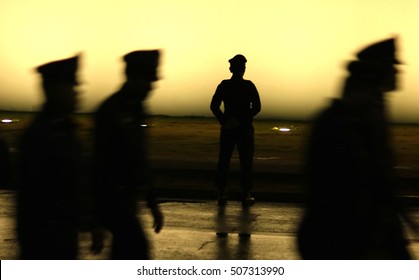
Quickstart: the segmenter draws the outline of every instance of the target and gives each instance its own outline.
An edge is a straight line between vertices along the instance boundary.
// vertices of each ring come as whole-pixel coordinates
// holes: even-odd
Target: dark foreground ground
[[[162,260],[216,260],[220,259],[243,260],[300,260],[296,245],[295,233],[303,210],[299,204],[258,202],[247,211],[243,211],[240,202],[230,201],[223,212],[220,212],[214,200],[196,200],[182,201],[169,199],[160,204],[165,217],[165,226],[159,234],[155,234],[151,229],[152,225],[151,215],[145,210],[144,203],[139,204],[141,210],[138,214],[139,219],[143,222],[151,245],[151,254],[153,259]],[[0,202],[2,206],[0,213],[0,259],[14,259],[18,257],[19,248],[14,231],[14,191],[0,191]],[[104,251],[98,255],[94,255],[89,252],[90,241],[88,233],[80,233],[80,259],[107,259],[110,251],[110,236],[108,235]],[[406,231],[409,241],[409,248],[414,259],[419,259],[419,237],[406,227]],[[410,214],[415,221],[419,223],[419,208],[410,208]],[[222,230],[229,233],[227,237],[217,237],[216,232]],[[251,233],[250,238],[242,238],[237,234],[241,232]]]

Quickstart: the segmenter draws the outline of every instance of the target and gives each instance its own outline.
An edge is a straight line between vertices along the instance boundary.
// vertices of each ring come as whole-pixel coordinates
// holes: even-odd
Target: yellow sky
[[[402,67],[402,88],[388,97],[393,120],[399,121],[419,121],[419,99],[417,78],[419,74],[419,21],[417,17],[419,1],[411,0],[240,0],[233,1],[225,0],[197,1],[193,0],[155,0],[151,1],[123,0],[114,1],[84,0],[61,1],[57,0],[0,0],[0,109],[35,109],[43,102],[38,83],[39,79],[33,68],[51,60],[66,58],[82,51],[83,57],[80,78],[84,81],[81,108],[85,111],[94,110],[102,100],[119,88],[123,80],[121,56],[133,50],[156,48],[163,50],[163,59],[160,71],[163,79],[158,82],[149,100],[149,109],[152,114],[210,115],[209,104],[212,95],[219,82],[230,77],[227,60],[239,52],[248,58],[246,78],[252,80],[259,90],[262,102],[261,117],[294,118],[308,119],[327,102],[327,98],[339,95],[341,81],[344,74],[343,65],[361,46],[399,34],[400,57],[407,63]]]

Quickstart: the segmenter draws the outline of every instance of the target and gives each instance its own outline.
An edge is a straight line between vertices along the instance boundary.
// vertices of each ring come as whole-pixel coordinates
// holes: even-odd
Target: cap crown
[[[399,64],[400,62],[396,57],[396,47],[395,38],[389,38],[391,39],[384,40],[370,45],[356,54],[357,58],[361,61],[368,61],[380,63]]]
[[[235,55],[233,58],[232,57],[229,61],[230,64],[245,64],[247,62],[246,58],[242,55],[240,54]]]
[[[145,78],[153,81],[158,79],[157,74],[157,69],[159,61],[160,54],[160,50],[138,50],[126,54],[123,58],[126,64],[126,73],[128,77],[134,77],[132,78],[138,77]]]
[[[62,82],[71,83],[77,86],[78,82],[77,80],[76,73],[78,68],[79,60],[79,55],[72,57],[67,59],[59,60],[47,63],[40,66],[36,68],[37,72],[41,74],[45,82]]]

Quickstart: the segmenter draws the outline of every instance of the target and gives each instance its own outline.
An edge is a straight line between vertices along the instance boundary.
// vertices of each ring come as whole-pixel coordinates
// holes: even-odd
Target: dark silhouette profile
[[[20,247],[20,258],[25,259],[76,259],[78,252],[78,234],[80,218],[79,213],[80,173],[79,169],[81,152],[81,147],[75,131],[76,126],[71,117],[77,106],[77,92],[76,87],[78,83],[76,75],[79,61],[79,55],[67,59],[51,62],[38,67],[36,71],[42,75],[42,87],[46,97],[46,101],[41,111],[25,131],[20,142],[20,153],[18,165],[17,224],[17,234]]]
[[[11,156],[5,139],[4,138],[3,133],[0,129],[0,189],[8,187],[10,181],[12,176],[12,169]]]
[[[93,172],[94,170],[94,185],[97,203],[97,211],[96,216],[100,224],[112,233],[112,244],[111,259],[149,259],[149,244],[142,226],[137,218],[137,202],[140,195],[146,192],[147,204],[154,218],[154,229],[157,234],[163,226],[163,216],[156,201],[148,161],[147,150],[146,129],[143,125],[147,117],[143,103],[152,88],[152,82],[157,80],[157,70],[159,59],[159,51],[154,49],[149,51],[135,51],[124,55],[126,80],[121,89],[104,101],[95,114],[95,150]]]
[[[302,258],[307,259],[410,259],[402,229],[402,222],[399,215],[404,213],[396,200],[395,179],[393,168],[393,157],[390,143],[385,101],[386,94],[397,89],[397,71],[395,64],[399,63],[396,57],[396,40],[392,38],[371,45],[357,53],[357,60],[348,62],[347,69],[349,74],[345,81],[341,98],[336,100],[315,119],[309,140],[307,152],[306,170],[308,191],[308,200],[306,212],[298,231],[298,245]]]
[[[220,147],[216,179],[216,186],[218,190],[218,204],[225,204],[227,201],[227,180],[230,162],[235,146],[237,145],[240,159],[241,173],[241,186],[243,195],[242,197],[243,205],[250,205],[255,201],[250,192],[253,186],[252,179],[252,174],[254,147],[254,138],[253,117],[259,113],[261,109],[261,105],[258,92],[254,84],[249,80],[242,79],[246,68],[246,58],[242,55],[238,54],[229,60],[230,65],[231,79],[222,81],[218,86],[215,93],[212,98],[210,108],[217,119],[221,126],[220,139]],[[224,105],[224,111],[220,109],[222,102]]]

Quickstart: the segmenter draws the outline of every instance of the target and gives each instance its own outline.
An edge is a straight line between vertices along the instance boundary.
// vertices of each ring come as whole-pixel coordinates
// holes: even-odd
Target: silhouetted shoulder
[[[219,85],[220,86],[229,84],[231,81],[230,79],[224,79],[226,80],[222,80]]]
[[[250,80],[243,80],[246,84],[246,86],[256,88],[255,84]]]
[[[218,86],[217,85],[216,93],[215,95],[217,96],[223,92],[227,89],[231,87],[232,83],[231,84],[231,80],[227,79],[226,80],[222,80]]]
[[[120,110],[121,104],[121,98],[119,92],[117,92],[108,97],[98,108],[95,113],[95,118],[102,118],[113,117],[114,114],[119,110]]]
[[[238,82],[239,81],[239,83],[244,84],[247,86],[250,86],[255,87],[254,83],[252,81],[243,79],[241,80],[237,80],[227,79],[226,80],[222,80],[219,86],[226,86],[234,84],[237,84]]]
[[[335,99],[329,107],[319,114],[316,119],[317,123],[336,123],[337,129],[343,125],[358,125],[362,124],[362,119],[352,110],[347,106],[343,104],[341,100]]]

